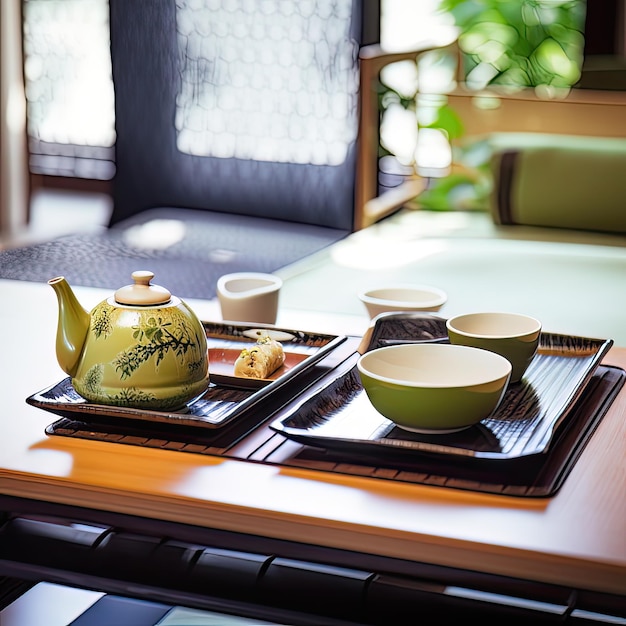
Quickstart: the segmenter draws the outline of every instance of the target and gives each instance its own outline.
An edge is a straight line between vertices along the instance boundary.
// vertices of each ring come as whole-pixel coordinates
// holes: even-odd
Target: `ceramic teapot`
[[[56,292],[59,308],[56,350],[59,365],[70,377],[74,389],[87,400],[95,403],[161,411],[176,410],[205,391],[209,383],[207,342],[204,328],[194,312],[186,303],[162,287],[151,283],[154,273],[147,271],[137,271],[132,274],[134,283],[123,287],[88,312],[81,305],[64,277],[60,276],[47,281]]]

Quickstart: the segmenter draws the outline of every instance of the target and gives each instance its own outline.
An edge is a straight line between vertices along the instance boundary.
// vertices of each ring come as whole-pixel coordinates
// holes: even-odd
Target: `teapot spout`
[[[56,341],[56,349],[57,359],[61,368],[70,376],[75,376],[90,324],[90,315],[80,304],[71,288],[64,277],[60,276],[47,281],[54,290],[58,300],[58,323]]]

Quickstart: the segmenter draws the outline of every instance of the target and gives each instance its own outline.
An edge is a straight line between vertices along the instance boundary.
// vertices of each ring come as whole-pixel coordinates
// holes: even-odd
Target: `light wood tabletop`
[[[54,418],[52,413],[27,405],[24,398],[66,377],[57,364],[54,349],[57,320],[57,301],[48,285],[6,280],[0,283],[3,304],[0,325],[2,356],[0,439],[0,494],[166,520],[393,557],[611,593],[626,594],[626,388],[622,390],[599,425],[559,492],[551,498],[518,498],[283,467],[210,456],[46,435],[43,430]],[[320,332],[358,334],[366,331],[370,322],[363,314],[308,313],[284,308],[277,323]],[[221,321],[216,302],[188,301],[202,319]],[[104,290],[75,288],[80,301],[88,310],[109,294]],[[613,347],[604,362],[626,369],[626,347]]]

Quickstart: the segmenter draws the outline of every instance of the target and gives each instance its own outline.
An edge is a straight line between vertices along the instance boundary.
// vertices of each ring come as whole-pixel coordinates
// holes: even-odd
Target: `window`
[[[107,181],[114,176],[114,99],[109,48],[109,0],[23,0],[24,54],[31,173],[85,179]],[[381,18],[380,27],[381,41],[387,49],[406,49],[425,39],[447,38],[449,31],[456,26],[451,14],[444,14],[439,11],[440,6],[461,7],[457,0],[380,0]],[[384,128],[388,152],[401,156],[400,161],[407,164],[413,160],[417,130],[415,112],[394,104],[387,112],[389,121],[394,116],[395,121]],[[409,100],[415,92],[415,69],[408,61],[386,69],[385,82],[404,99]],[[574,6],[580,15],[585,0],[564,0],[560,2],[534,0],[519,4],[553,13],[558,10],[564,13]],[[482,80],[488,67],[475,55],[473,77]],[[500,0],[484,0],[482,7],[506,5]],[[388,128],[393,126],[404,129],[393,136],[388,134]],[[237,111],[227,110],[227,114],[232,117]],[[420,91],[426,91],[422,80]],[[622,0],[614,0],[621,6]]]
[[[29,148],[29,165],[31,173],[101,180],[108,180],[114,175],[114,98],[109,47],[109,15],[108,0],[23,0],[23,27],[24,69],[27,105]]]

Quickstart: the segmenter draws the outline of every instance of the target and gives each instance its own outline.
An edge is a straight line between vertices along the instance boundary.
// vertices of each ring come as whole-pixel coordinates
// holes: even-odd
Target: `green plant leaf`
[[[473,176],[462,174],[451,174],[451,175],[434,180],[429,187],[418,196],[417,202],[422,209],[438,211],[473,210],[486,210],[486,186],[478,184]]]
[[[435,128],[444,130],[447,134],[450,140],[457,139],[463,136],[465,131],[462,122],[460,118],[453,108],[448,105],[444,105],[438,110],[436,118],[429,124],[422,126],[425,128]]]

